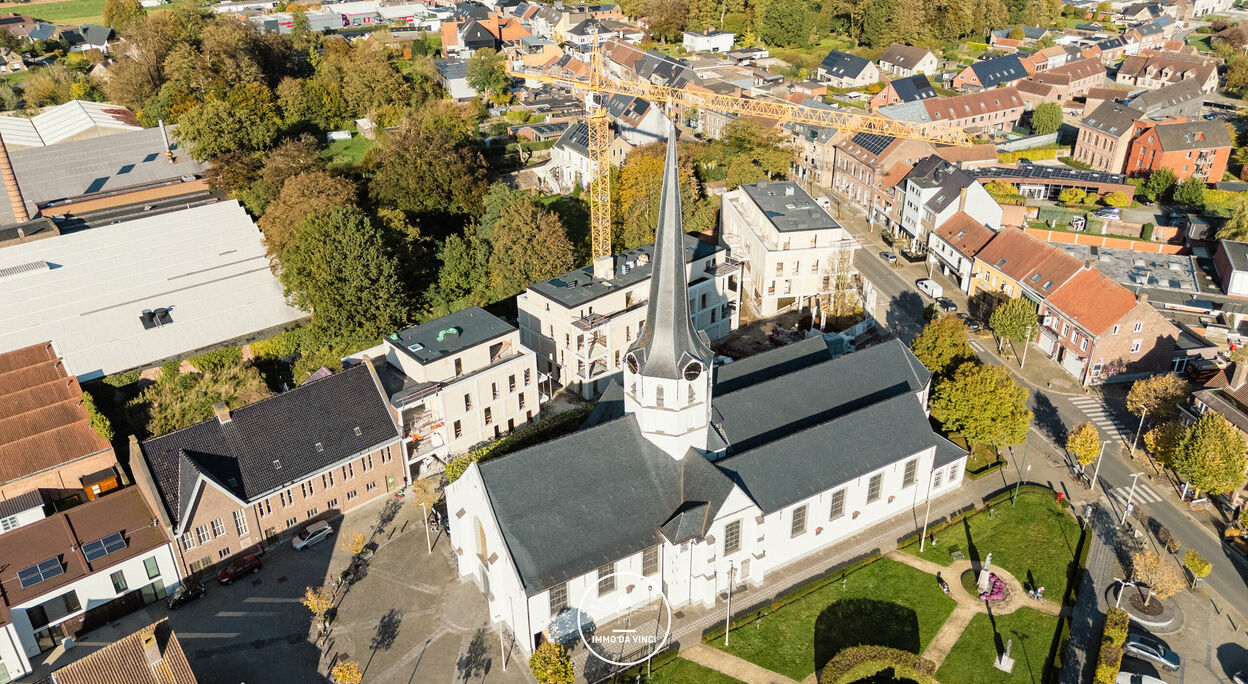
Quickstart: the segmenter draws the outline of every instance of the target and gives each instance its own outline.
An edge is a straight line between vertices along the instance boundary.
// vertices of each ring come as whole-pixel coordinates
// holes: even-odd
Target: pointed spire
[[[677,151],[677,130],[670,120],[655,246],[653,250],[649,302],[645,328],[636,343],[636,348],[642,350],[639,373],[647,376],[679,379],[689,361],[697,360],[707,367],[713,354],[703,341],[691,321],[688,306],[688,289],[684,253],[684,238]]]

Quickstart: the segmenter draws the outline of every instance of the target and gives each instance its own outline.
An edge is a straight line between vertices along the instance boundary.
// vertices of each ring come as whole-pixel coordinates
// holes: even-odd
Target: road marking
[[[1085,415],[1087,419],[1099,428],[1111,434],[1115,434],[1123,438],[1129,438],[1132,434],[1132,430],[1114,415],[1109,413],[1103,403],[1096,399],[1087,397],[1072,398],[1070,402]]]
[[[969,340],[968,342],[971,347],[977,352],[982,353],[985,351],[977,342],[973,340]]]
[[[1132,499],[1132,503],[1156,503],[1162,501],[1163,497],[1146,485],[1137,485]],[[1125,503],[1130,495],[1131,489],[1129,486],[1115,488],[1111,491],[1110,496],[1116,498]]]
[[[261,616],[272,616],[282,614],[277,612],[237,611],[221,611],[215,614],[215,617],[223,618],[238,617]]]
[[[248,597],[243,600],[244,603],[301,603],[302,599],[300,598],[289,598],[267,597]]]

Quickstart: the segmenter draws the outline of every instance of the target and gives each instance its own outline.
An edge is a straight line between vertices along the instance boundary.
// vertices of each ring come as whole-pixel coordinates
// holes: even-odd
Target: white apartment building
[[[473,464],[446,489],[452,544],[461,580],[475,582],[485,596],[492,621],[508,626],[526,654],[543,641],[577,641],[577,625],[594,624],[601,630],[626,611],[655,605],[660,591],[672,609],[692,605],[711,607],[731,585],[765,585],[773,572],[890,518],[918,519],[923,503],[959,487],[967,454],[931,430],[926,409],[932,376],[897,339],[833,360],[821,335],[717,368],[705,335],[691,322],[682,257],[675,146],[669,145],[645,331],[626,351],[623,378],[610,384],[581,431],[542,445]]]
[[[725,194],[721,210],[721,233],[734,259],[741,261],[743,288],[762,317],[768,317],[795,307],[800,309],[812,298],[832,292],[834,278],[845,268],[855,274],[854,252],[860,246],[847,230],[842,227],[796,183],[791,181],[775,182],[759,181]]]
[[[905,191],[899,226],[894,227],[910,239],[915,250],[926,246],[931,233],[957,213],[962,212],[994,231],[1000,228],[1003,212],[1000,206],[974,177],[954,164],[933,155],[918,162],[902,182]]]
[[[392,410],[401,423],[407,471],[413,479],[442,470],[450,456],[461,454],[486,441],[496,439],[539,417],[541,399],[535,353],[521,344],[519,329],[478,307],[473,307],[390,335],[380,345],[348,358],[348,363],[370,357]]]
[[[536,352],[537,368],[559,386],[570,387],[583,398],[595,398],[622,370],[622,355],[640,334],[645,321],[654,245],[647,245],[599,261],[597,275],[594,267],[586,267],[531,286],[518,297],[520,344]],[[724,244],[714,245],[685,234],[683,240],[690,311],[696,328],[715,341],[739,327],[740,266]]]
[[[118,491],[7,533],[0,538],[0,555],[6,567],[0,579],[0,681],[10,681],[27,675],[33,669],[31,659],[60,645],[64,639],[75,638],[167,596],[181,581],[172,545],[160,526],[152,524],[154,518],[136,487]]]

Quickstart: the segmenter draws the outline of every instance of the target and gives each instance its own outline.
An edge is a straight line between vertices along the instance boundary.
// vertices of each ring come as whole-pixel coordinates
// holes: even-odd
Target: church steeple
[[[705,336],[696,329],[690,317],[677,153],[677,132],[670,122],[660,202],[659,218],[652,258],[652,271],[647,315],[644,328],[626,355],[625,383],[626,411],[635,414],[643,435],[675,458],[683,458],[690,447],[706,449],[710,413],[711,367],[713,355]]]

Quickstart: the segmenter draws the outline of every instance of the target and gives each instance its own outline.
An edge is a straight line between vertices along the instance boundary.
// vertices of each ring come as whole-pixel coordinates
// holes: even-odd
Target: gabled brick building
[[[365,363],[232,411],[220,406],[217,417],[139,443],[132,439],[130,461],[135,480],[163,526],[175,540],[182,573],[190,575],[278,542],[313,521],[329,519],[405,485],[405,463],[398,425],[371,364]]]
[[[1200,84],[1201,90],[1206,93],[1214,93],[1218,85],[1218,72],[1216,63],[1205,58],[1172,52],[1149,50],[1137,55],[1127,57],[1120,66],[1115,78],[1118,84],[1153,89],[1186,80],[1193,80]]]
[[[1073,156],[1077,161],[1087,164],[1096,170],[1121,173],[1125,165],[1130,143],[1139,128],[1136,121],[1142,117],[1142,113],[1125,105],[1106,100],[1079,124],[1079,132]]]
[[[1096,58],[1086,58],[1037,72],[1031,79],[1040,83],[1054,86],[1057,90],[1059,101],[1085,96],[1091,88],[1101,85],[1104,80],[1106,71],[1104,66]]]
[[[1179,181],[1195,176],[1209,182],[1222,179],[1227,167],[1232,147],[1232,141],[1223,123],[1219,121],[1192,121],[1186,122],[1160,123],[1143,129],[1131,143],[1126,162],[1126,172],[1133,176],[1144,176],[1159,168],[1169,168]]]

